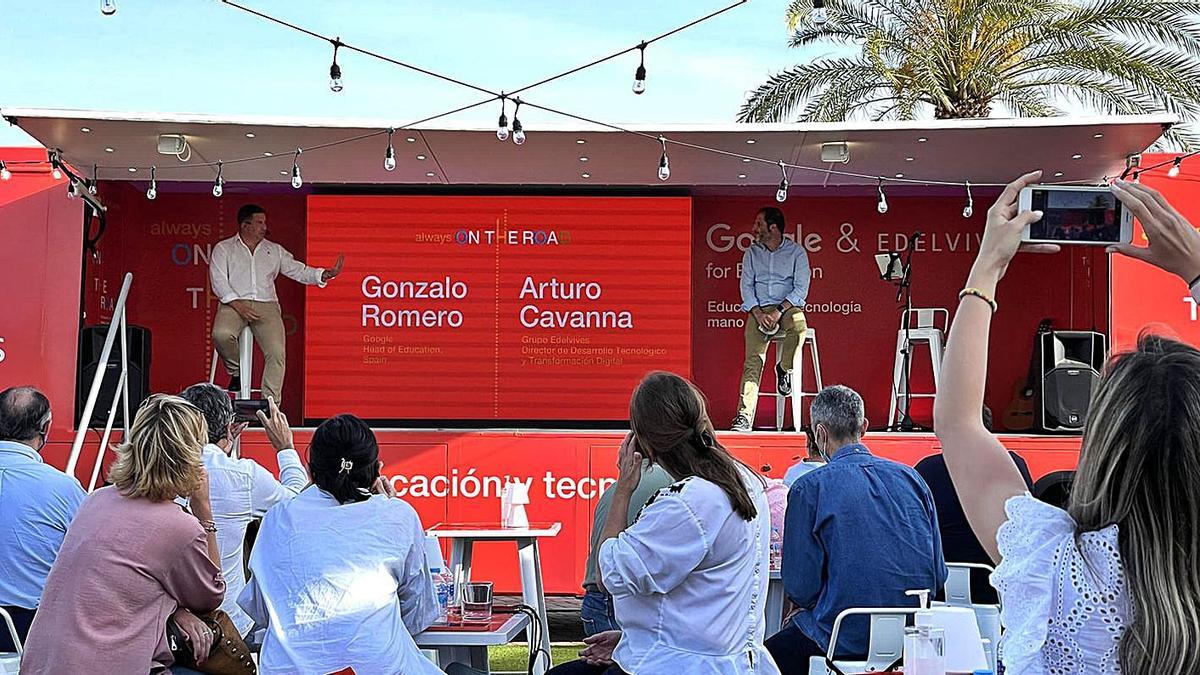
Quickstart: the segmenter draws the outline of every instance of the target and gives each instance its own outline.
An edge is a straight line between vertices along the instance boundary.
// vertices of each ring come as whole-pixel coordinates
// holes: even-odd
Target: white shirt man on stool
[[[281,245],[266,239],[267,223],[265,210],[260,206],[248,204],[238,210],[239,234],[218,243],[213,249],[210,261],[210,281],[220,303],[213,325],[212,335],[215,346],[231,378],[229,390],[240,391],[239,337],[244,327],[249,326],[264,355],[264,370],[262,380],[262,395],[280,402],[286,363],[285,332],[274,279],[280,274],[305,284],[323,286],[341,272],[345,258],[340,253],[332,269],[312,268],[299,261]]]

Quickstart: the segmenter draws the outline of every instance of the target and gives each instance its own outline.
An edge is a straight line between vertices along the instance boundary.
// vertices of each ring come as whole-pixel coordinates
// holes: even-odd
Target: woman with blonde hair
[[[1003,652],[1007,671],[1019,675],[1155,675],[1200,673],[1200,490],[1200,350],[1172,339],[1143,335],[1133,351],[1113,357],[1093,397],[1082,441],[1077,476],[1065,511],[1033,499],[1005,449],[980,421],[988,351],[988,330],[996,304],[996,286],[1019,247],[1023,228],[1044,215],[1038,211],[1017,213],[1019,190],[1038,181],[1041,172],[1033,172],[1010,184],[991,208],[980,251],[963,292],[951,332],[935,406],[935,424],[948,469],[974,533],[999,566],[991,578],[1000,595],[1005,633]],[[1159,193],[1142,185],[1116,181],[1111,191],[1141,222],[1150,245],[1146,248],[1123,244],[1109,249],[1151,263],[1189,282],[1193,298],[1200,300],[1200,235]]]
[[[600,540],[598,559],[600,583],[613,597],[617,621],[622,629],[589,636],[581,660],[556,667],[553,675],[674,675],[682,673],[779,675],[778,668],[764,646],[764,606],[769,576],[770,515],[764,480],[717,442],[702,393],[692,384],[676,374],[657,372],[647,375],[635,391],[630,404],[630,433],[621,446],[618,462],[619,476]],[[641,475],[644,457],[680,480],[656,493],[628,526],[630,502]]]
[[[41,606],[31,627],[21,673],[151,673],[167,671],[173,661],[166,637],[167,620],[172,617],[190,640],[196,654],[207,656],[213,635],[190,611],[207,612],[220,606],[225,589],[209,499],[209,489],[200,454],[207,437],[205,421],[194,405],[177,396],[153,395],[138,408],[127,441],[116,450],[117,458],[108,475],[112,485],[89,494],[71,525],[46,583]],[[190,513],[174,502],[177,497],[190,497]]]

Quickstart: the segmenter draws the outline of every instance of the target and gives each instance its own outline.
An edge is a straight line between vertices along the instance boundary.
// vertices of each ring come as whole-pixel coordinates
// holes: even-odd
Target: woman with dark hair
[[[312,437],[307,464],[314,483],[291,500],[276,505],[265,516],[250,559],[252,577],[237,602],[258,624],[268,628],[259,659],[262,673],[328,673],[351,667],[358,673],[436,674],[442,672],[420,654],[411,636],[426,629],[437,617],[437,604],[424,556],[424,532],[414,508],[396,497],[381,474],[378,446],[372,430],[359,418],[344,413],[321,424]]]
[[[764,645],[764,611],[769,573],[770,519],[764,481],[717,442],[702,393],[690,382],[672,373],[656,372],[647,376],[635,391],[630,406],[631,432],[622,444],[618,461],[619,477],[601,539],[599,555],[600,581],[612,596],[621,630],[591,636],[580,660],[557,667],[553,674],[657,675],[700,672],[714,675],[754,673],[778,675],[779,671]],[[644,458],[660,466],[679,481],[657,492],[643,508],[632,526],[626,526],[630,500],[639,480]]]

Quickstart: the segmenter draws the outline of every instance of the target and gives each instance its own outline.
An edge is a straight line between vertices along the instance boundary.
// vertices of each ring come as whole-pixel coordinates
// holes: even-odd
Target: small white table
[[[426,534],[451,541],[451,569],[458,584],[470,582],[473,544],[477,541],[513,541],[517,543],[523,603],[536,609],[540,624],[540,643],[549,651],[550,641],[538,543],[539,538],[557,536],[561,530],[561,523],[532,523],[526,528],[508,528],[492,523],[439,523],[428,529]],[[535,675],[542,675],[550,667],[545,659],[539,659],[534,670]],[[526,632],[531,643],[535,641],[534,627],[529,625]]]
[[[438,667],[444,669],[455,661],[489,673],[488,646],[509,644],[523,631],[527,631],[530,623],[529,618],[523,614],[514,614],[496,630],[486,631],[456,631],[430,629],[413,637],[419,648],[436,650],[438,654]]]
[[[784,589],[780,571],[774,570],[770,572],[765,609],[765,636],[769,638],[780,630],[783,620],[784,598]]]

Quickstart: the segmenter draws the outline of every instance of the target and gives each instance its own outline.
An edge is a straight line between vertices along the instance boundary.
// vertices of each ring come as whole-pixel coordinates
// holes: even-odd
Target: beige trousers
[[[760,331],[752,313],[748,314],[744,333],[745,341],[745,357],[740,387],[740,398],[737,414],[746,416],[753,423],[757,407],[760,382],[768,344],[770,339]],[[780,332],[783,336],[781,359],[781,367],[789,373],[793,368],[795,355],[804,337],[807,327],[803,312],[797,306],[782,314],[780,321]],[[773,309],[777,306],[765,306],[764,309]]]
[[[261,388],[263,397],[272,397],[277,403],[281,402],[281,392],[286,368],[286,338],[279,302],[247,301],[261,318],[249,323],[231,307],[223,303],[219,305],[213,324],[212,336],[215,347],[230,375],[235,376],[240,374],[239,353],[239,341],[242,329],[248,324],[264,356],[264,369]]]

